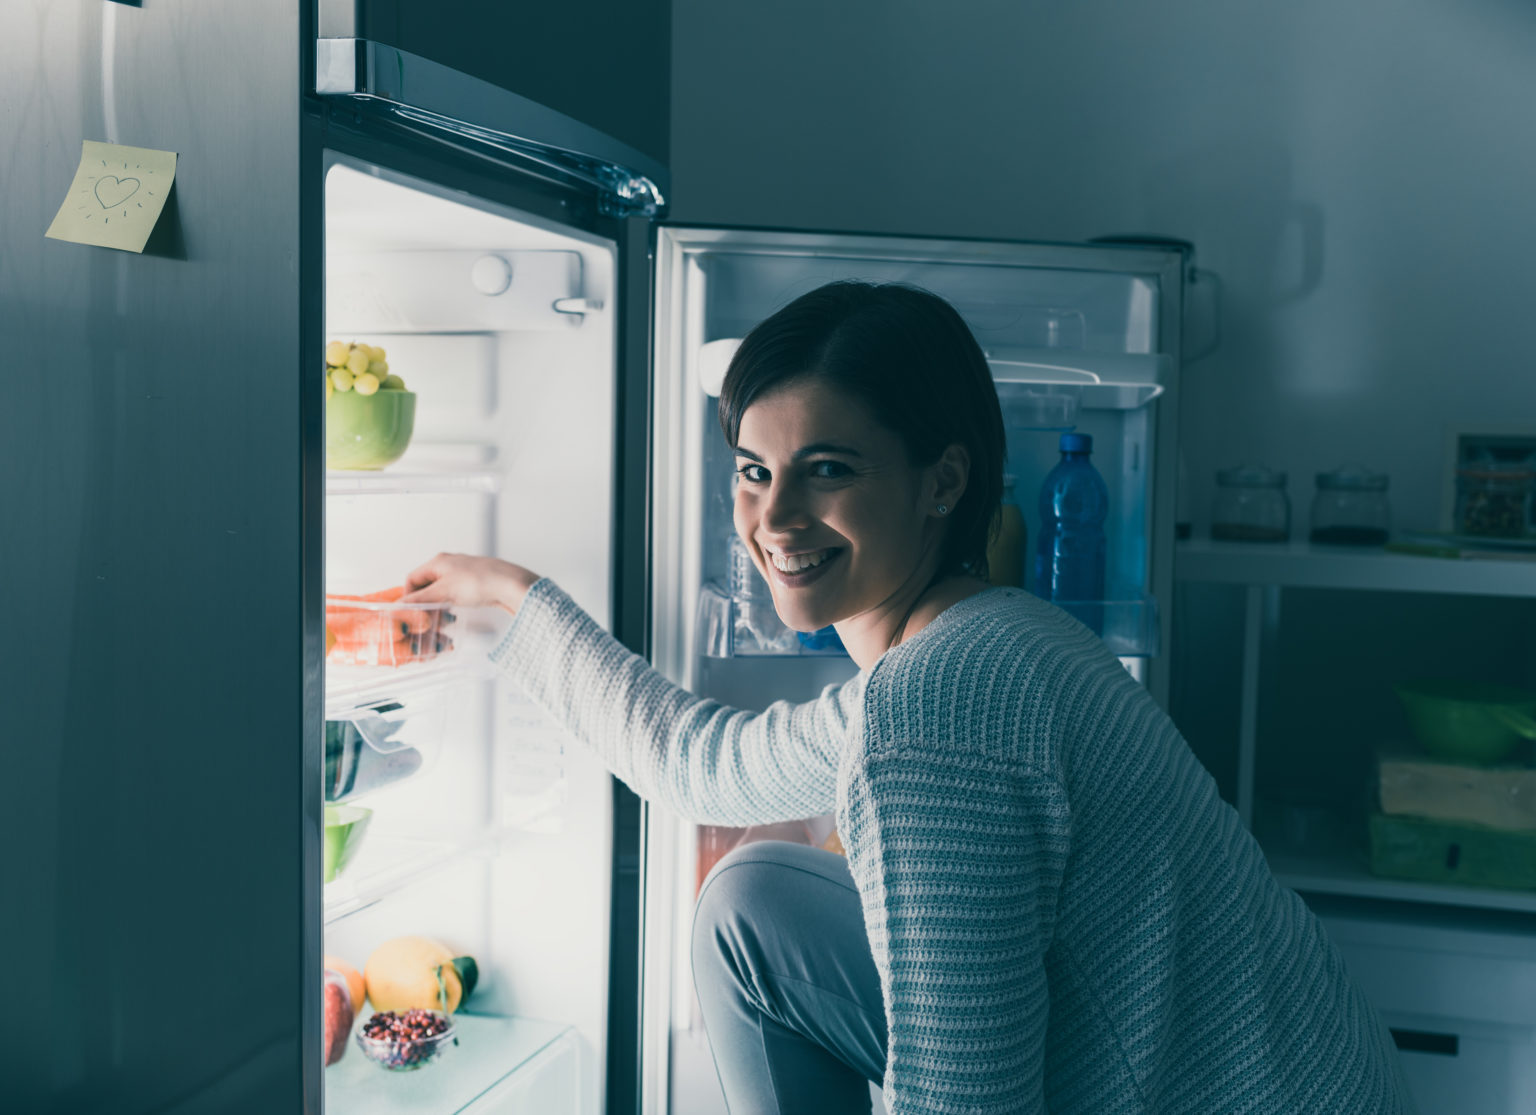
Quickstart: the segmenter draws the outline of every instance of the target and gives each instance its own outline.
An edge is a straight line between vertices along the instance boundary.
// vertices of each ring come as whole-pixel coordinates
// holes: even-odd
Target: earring
[[[944,504],[939,504],[936,509],[938,515],[943,516],[948,514],[948,507]]]

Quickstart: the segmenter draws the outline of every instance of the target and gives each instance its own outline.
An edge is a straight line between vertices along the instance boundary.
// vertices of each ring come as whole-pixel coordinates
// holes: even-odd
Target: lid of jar
[[[1062,434],[1060,440],[1060,452],[1091,452],[1093,441],[1092,436],[1088,434],[1072,432]]]
[[[1316,473],[1316,486],[1321,490],[1385,491],[1388,487],[1389,479],[1386,474],[1373,472],[1360,465],[1346,465],[1327,472]]]
[[[1218,470],[1216,475],[1217,483],[1222,486],[1283,488],[1287,480],[1287,474],[1264,466],[1250,465],[1238,465]]]

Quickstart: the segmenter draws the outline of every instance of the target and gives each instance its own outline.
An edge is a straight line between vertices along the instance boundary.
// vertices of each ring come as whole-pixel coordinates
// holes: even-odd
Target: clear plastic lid
[[[1218,485],[1225,487],[1266,488],[1284,488],[1287,481],[1287,474],[1264,466],[1250,465],[1238,465],[1218,470],[1216,477]]]
[[[1386,491],[1390,480],[1386,474],[1373,472],[1359,465],[1346,465],[1327,472],[1316,473],[1316,485],[1319,490],[1352,491]]]

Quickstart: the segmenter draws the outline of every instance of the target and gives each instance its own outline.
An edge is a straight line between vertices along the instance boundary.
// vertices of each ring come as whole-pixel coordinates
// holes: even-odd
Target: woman
[[[517,617],[493,658],[638,792],[699,821],[743,825],[834,812],[848,857],[790,844],[747,844],[720,862],[701,891],[693,942],[695,985],[731,1112],[867,1111],[867,1080],[882,1081],[889,1112],[1396,1112],[1409,1109],[1389,1039],[1306,906],[1271,878],[1259,851],[1164,713],[1087,628],[1027,592],[985,585],[985,547],[1000,495],[1005,433],[986,360],[958,314],[938,297],[907,287],[838,282],[803,296],[753,329],[732,361],[718,405],[722,428],[736,455],[735,529],[769,584],[781,619],[801,632],[833,624],[861,673],[806,704],[777,703],[761,714],[730,710],[677,689],[613,641],[548,580],[503,561],[444,554],[411,573],[412,600],[502,605]]]

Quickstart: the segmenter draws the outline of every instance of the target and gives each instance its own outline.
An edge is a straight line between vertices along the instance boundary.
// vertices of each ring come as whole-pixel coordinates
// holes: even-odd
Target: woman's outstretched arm
[[[442,555],[410,574],[408,602],[447,601],[467,605],[499,605],[514,613],[512,628],[491,656],[499,667],[641,796],[661,802],[692,820],[741,826],[827,814],[834,806],[838,758],[862,692],[862,679],[826,689],[819,699],[801,704],[779,701],[760,713],[737,710],[695,696],[667,680],[601,628],[552,582],[508,563],[460,555]]]

